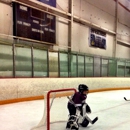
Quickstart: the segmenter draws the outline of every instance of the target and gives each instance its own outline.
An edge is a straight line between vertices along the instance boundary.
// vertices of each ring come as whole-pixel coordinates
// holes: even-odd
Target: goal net
[[[72,88],[68,88],[70,89],[61,89],[46,91],[44,93],[44,110],[42,119],[40,121],[37,126],[34,127],[30,130],[56,130],[62,128],[60,129],[64,129],[66,128],[66,124],[68,119],[68,115],[69,113],[67,107],[67,103],[68,101],[67,96],[69,96],[75,93],[76,91],[76,89]]]

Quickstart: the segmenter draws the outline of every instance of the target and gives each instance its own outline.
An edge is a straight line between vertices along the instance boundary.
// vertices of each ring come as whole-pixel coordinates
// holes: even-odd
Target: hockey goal
[[[46,91],[44,93],[44,109],[43,116],[41,120],[38,125],[32,128],[31,130],[56,130],[62,128],[60,129],[65,129],[67,120],[68,120],[68,116],[67,103],[68,101],[67,96],[71,95],[76,92],[76,89],[74,88],[70,88],[66,89],[61,89]]]

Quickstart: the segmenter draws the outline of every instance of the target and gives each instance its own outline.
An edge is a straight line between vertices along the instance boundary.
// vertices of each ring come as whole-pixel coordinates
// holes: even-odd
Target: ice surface
[[[90,124],[88,125],[87,130],[126,130],[130,129],[130,117],[129,119],[130,113],[130,109],[129,111],[130,105],[130,101],[126,101],[122,98],[124,97],[128,97],[126,98],[130,99],[130,90],[119,90],[115,91],[107,91],[103,92],[89,93],[88,95],[87,102],[90,106],[92,110],[92,114],[88,115],[91,119],[95,118],[97,115],[99,119],[94,125]],[[17,103],[2,105],[0,107],[0,130],[29,130],[38,124],[42,118],[43,114],[44,104],[44,100],[34,100],[36,101],[32,101]],[[66,102],[67,104],[67,99],[66,97],[58,99],[55,99],[54,103],[57,105],[61,105],[62,107],[64,104],[64,109],[58,109],[57,111],[57,107],[53,107],[54,112],[52,112],[51,116],[53,119],[53,117],[56,111],[57,112],[66,119],[68,114],[67,111]],[[65,130],[66,122],[56,122],[58,123],[54,123],[50,124],[50,126],[51,130]],[[46,130],[46,128],[42,127],[37,130]],[[87,128],[83,128],[81,126],[79,130],[84,130]]]

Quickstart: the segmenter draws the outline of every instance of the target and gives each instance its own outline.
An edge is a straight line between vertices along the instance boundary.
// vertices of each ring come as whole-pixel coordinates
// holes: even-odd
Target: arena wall
[[[6,79],[0,79],[0,104],[4,104],[17,102],[33,100],[42,99],[44,98],[43,94],[45,90],[46,91],[58,89],[69,88],[77,88],[79,84],[85,84],[89,86],[90,92],[97,92],[102,91],[115,90],[130,89],[130,78],[102,78],[98,77],[98,78],[93,77],[95,78],[88,77],[90,78],[28,78]],[[64,95],[66,94],[62,95],[60,96],[66,96]]]

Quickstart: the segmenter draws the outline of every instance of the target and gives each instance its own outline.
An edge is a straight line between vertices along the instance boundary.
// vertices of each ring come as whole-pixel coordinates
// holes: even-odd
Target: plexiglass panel
[[[110,59],[109,62],[108,72],[108,76],[113,77],[117,76],[116,75],[117,69],[117,61],[114,59]]]
[[[70,76],[73,77],[77,77],[77,55],[71,54],[70,57],[70,67],[71,65],[70,72]]]
[[[78,77],[84,77],[85,75],[84,76],[85,72],[84,67],[85,69],[84,62],[84,56],[79,56],[78,54]]]
[[[59,53],[59,58],[60,62],[59,60],[60,64],[60,77],[68,77],[68,54],[66,53]]]
[[[101,69],[100,71],[101,67],[101,61],[100,57],[94,57],[94,77],[100,77],[101,75]]]
[[[103,77],[107,77],[108,75],[108,60],[104,59],[102,59],[102,65],[101,70],[101,74]]]
[[[125,75],[125,61],[117,61],[117,77],[124,77]]]
[[[13,77],[13,61],[12,50],[12,46],[2,45],[0,45],[0,64],[1,62],[0,67],[0,77]]]
[[[128,61],[126,62],[125,75],[126,77],[130,77],[130,61]]]
[[[25,48],[19,47],[15,47],[15,76],[18,77],[32,77],[32,69],[31,54],[31,48]]]
[[[48,76],[48,60],[47,53],[49,53],[45,50],[35,49],[33,49],[33,59],[34,73],[34,77],[44,77]]]
[[[49,52],[49,76],[52,77],[58,77],[58,53],[56,52]]]
[[[93,77],[93,57],[91,57],[85,56],[85,76],[88,77]]]

